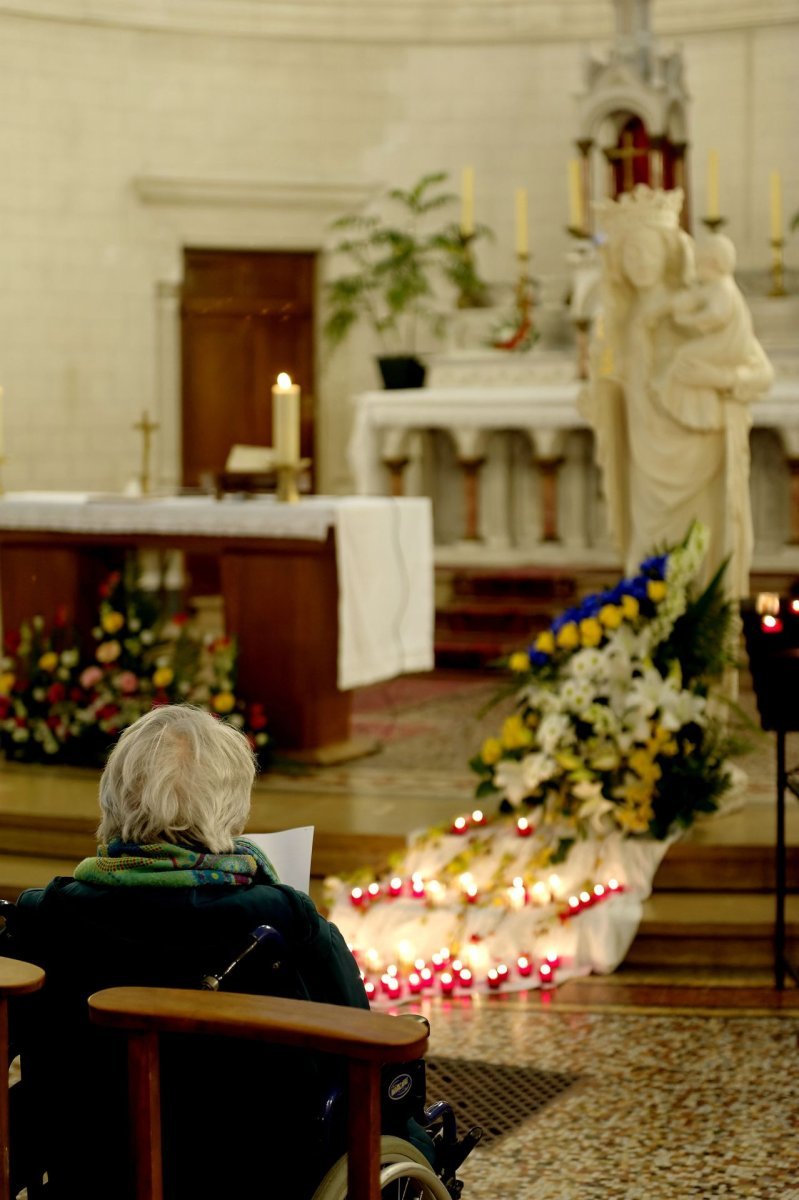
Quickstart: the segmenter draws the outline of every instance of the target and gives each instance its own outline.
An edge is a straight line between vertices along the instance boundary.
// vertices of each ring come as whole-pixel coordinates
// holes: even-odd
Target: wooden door
[[[311,253],[197,250],[188,248],[184,254],[184,280],[182,292],[182,455],[184,484],[197,486],[204,477],[222,471],[232,444],[272,445],[271,388],[280,372],[285,370],[302,389],[301,453],[314,459],[314,418],[313,307],[315,255]]]

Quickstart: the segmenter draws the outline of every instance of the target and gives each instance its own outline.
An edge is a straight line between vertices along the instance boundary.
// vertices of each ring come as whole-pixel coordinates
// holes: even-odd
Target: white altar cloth
[[[408,672],[433,668],[434,583],[431,503],[428,498],[336,497],[308,496],[295,505],[278,504],[272,496],[244,501],[206,497],[146,497],[134,499],[89,493],[18,492],[0,499],[0,529],[53,531],[98,534],[142,534],[324,540],[332,527],[336,543],[339,595],[338,687],[343,691]]]

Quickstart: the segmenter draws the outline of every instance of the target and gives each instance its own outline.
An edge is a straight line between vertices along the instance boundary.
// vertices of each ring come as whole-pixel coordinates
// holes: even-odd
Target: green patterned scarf
[[[236,839],[234,853],[215,854],[169,843],[136,844],[114,839],[106,845],[99,845],[97,856],[84,859],[75,869],[74,878],[82,882],[123,886],[173,887],[195,887],[209,885],[249,886],[255,883],[279,883],[276,871],[267,857],[258,847],[244,839]]]

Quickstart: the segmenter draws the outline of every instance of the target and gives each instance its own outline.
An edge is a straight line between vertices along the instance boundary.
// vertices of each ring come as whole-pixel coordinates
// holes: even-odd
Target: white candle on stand
[[[715,220],[720,216],[719,207],[719,157],[718,150],[712,149],[708,151],[707,174],[707,194],[706,201],[708,218]]]
[[[3,388],[0,386],[0,458],[1,460],[4,453],[4,423],[3,398]]]
[[[474,232],[474,166],[465,166],[462,172],[462,185],[460,230],[462,237],[467,238],[473,236]]]
[[[584,227],[581,162],[577,159],[572,159],[569,163],[569,193],[570,225],[573,230],[582,231]]]
[[[770,176],[770,201],[771,235],[771,241],[780,241],[783,235],[782,195],[781,174],[777,171],[771,171]]]
[[[526,188],[518,188],[515,193],[516,199],[516,251],[518,256],[527,257],[529,253],[528,210],[528,194]]]
[[[291,377],[285,373],[281,373],[272,389],[272,414],[273,444],[278,465],[296,465],[300,457],[300,387],[292,382]]]

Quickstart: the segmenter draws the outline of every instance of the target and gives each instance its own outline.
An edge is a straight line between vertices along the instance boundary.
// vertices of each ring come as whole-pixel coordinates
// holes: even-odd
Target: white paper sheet
[[[272,863],[281,882],[305,893],[309,892],[312,850],[314,831],[314,826],[306,826],[278,832],[253,834],[248,832],[242,836],[260,848]]]

